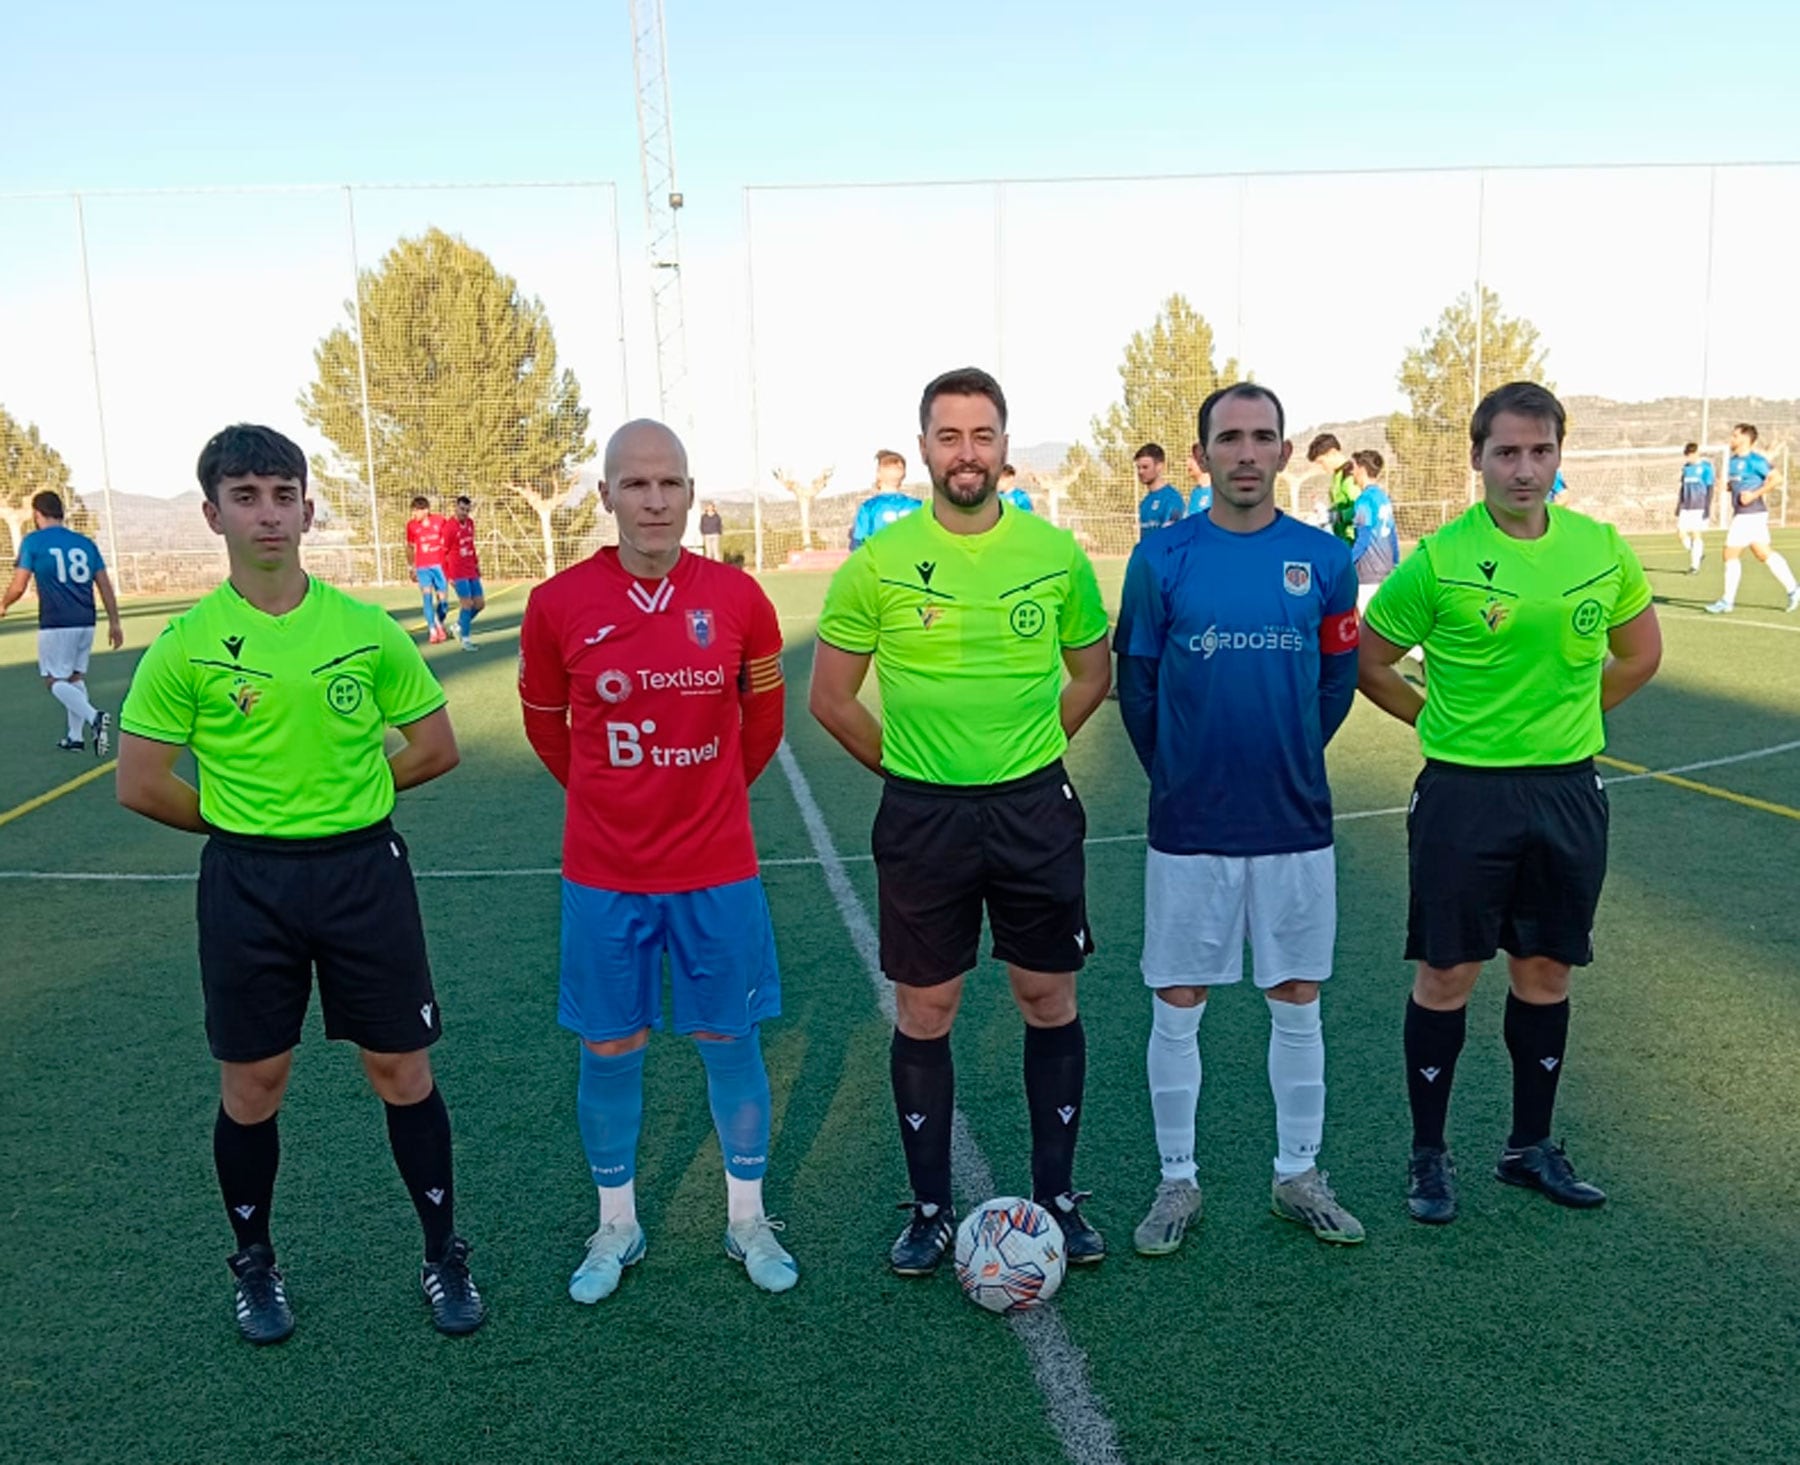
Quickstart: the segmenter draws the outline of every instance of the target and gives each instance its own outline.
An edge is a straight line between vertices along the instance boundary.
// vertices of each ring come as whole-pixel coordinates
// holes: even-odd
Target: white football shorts
[[[38,658],[40,675],[55,680],[67,680],[75,674],[85,674],[88,668],[95,632],[94,626],[40,628],[38,634]]]
[[[1678,513],[1678,533],[1702,533],[1707,528],[1706,513],[1703,509],[1680,509]]]
[[[1255,984],[1265,990],[1287,981],[1323,982],[1331,976],[1336,920],[1335,856],[1331,846],[1318,850],[1260,856],[1172,855],[1150,849],[1146,859],[1145,928],[1141,969],[1147,987],[1224,985],[1242,980],[1245,936],[1251,945]]]
[[[1742,548],[1757,544],[1768,545],[1771,541],[1769,517],[1766,513],[1739,514],[1733,517],[1728,528],[1726,543],[1727,548]]]

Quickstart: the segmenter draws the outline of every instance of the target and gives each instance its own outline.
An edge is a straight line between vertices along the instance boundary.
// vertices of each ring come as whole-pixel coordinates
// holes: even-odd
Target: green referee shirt
[[[300,604],[284,616],[271,616],[251,605],[229,581],[172,621],[140,660],[121,713],[120,727],[134,736],[191,747],[199,767],[202,818],[220,830],[251,835],[302,838],[321,837],[367,827],[389,816],[396,799],[385,751],[386,728],[411,723],[443,707],[446,697],[409,637],[386,612],[312,578]]]
[[[883,707],[883,768],[898,776],[946,785],[986,785],[1025,776],[1060,758],[1067,745],[1059,715],[1064,649],[1088,647],[1108,635],[1108,620],[1091,563],[1072,535],[1040,517],[1007,509],[987,533],[958,536],[941,527],[929,502],[923,511],[897,521],[866,541],[834,575],[819,621],[819,639],[845,651],[873,655]]]
[[[1610,629],[1634,618],[1651,604],[1651,590],[1636,556],[1614,527],[1551,505],[1546,534],[1535,540],[1514,539],[1497,528],[1486,505],[1479,503],[1420,544],[1384,582],[1367,609],[1368,626],[1393,645],[1425,647],[1429,687],[1417,727],[1425,756],[1466,765],[1502,767],[1566,764],[1592,756],[1606,744],[1599,693]]]

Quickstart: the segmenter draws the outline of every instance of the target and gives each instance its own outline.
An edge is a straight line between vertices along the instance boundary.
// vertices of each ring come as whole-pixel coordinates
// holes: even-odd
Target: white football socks
[[[602,1228],[608,1224],[631,1225],[637,1222],[635,1203],[635,1181],[628,1181],[621,1185],[597,1187],[599,1202],[599,1221]]]
[[[1194,1158],[1197,1102],[1202,1082],[1202,1065],[1196,1036],[1205,1008],[1204,1001],[1190,1008],[1179,1007],[1152,996],[1153,1020],[1147,1054],[1147,1073],[1163,1179],[1194,1181],[1197,1171]]]
[[[1772,552],[1767,561],[1767,566],[1786,593],[1791,595],[1796,589],[1796,580],[1793,572],[1784,556],[1778,552]]]
[[[1691,568],[1697,571],[1702,563],[1704,552],[1704,544],[1702,536],[1698,534],[1689,535],[1689,551]]]
[[[1741,560],[1733,559],[1725,561],[1724,570],[1724,582],[1722,599],[1728,607],[1734,605],[1741,581],[1743,569]]]
[[[1268,1053],[1268,1073],[1276,1111],[1278,1153],[1274,1165],[1277,1180],[1288,1180],[1315,1166],[1322,1141],[1325,1097],[1324,1067],[1325,1059],[1319,999],[1303,1005],[1267,998],[1272,1022]]]
[[[83,740],[85,727],[96,720],[98,714],[88,698],[83,684],[67,680],[57,680],[50,683],[50,692],[66,709],[68,716],[68,735],[71,740]]]
[[[742,1179],[725,1174],[728,1204],[728,1222],[733,1223],[755,1219],[764,1215],[763,1184],[762,1179]]]

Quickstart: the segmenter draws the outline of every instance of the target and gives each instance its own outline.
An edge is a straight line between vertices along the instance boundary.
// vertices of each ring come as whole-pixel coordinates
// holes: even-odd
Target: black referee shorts
[[[949,786],[887,776],[870,841],[878,875],[881,964],[889,980],[911,986],[936,986],[971,970],[977,963],[984,906],[993,934],[993,957],[1027,970],[1049,973],[1078,971],[1094,948],[1085,907],[1085,812],[1059,760],[1028,776],[994,785]]]
[[[411,1052],[431,1045],[442,1034],[407,847],[398,832],[385,821],[365,829],[320,839],[270,839],[215,832],[203,849],[197,899],[200,961],[209,1045],[215,1059],[251,1063],[286,1052],[298,1043],[316,968],[327,1037],[378,1052]]]
[[[1407,822],[1409,851],[1409,912],[1406,957],[1440,968],[1487,960],[1501,949],[1516,957],[1546,957],[1576,967],[1593,959],[1592,929],[1606,870],[1609,812],[1603,784],[1591,759],[1574,764],[1543,767],[1481,768],[1429,760],[1416,780]]]

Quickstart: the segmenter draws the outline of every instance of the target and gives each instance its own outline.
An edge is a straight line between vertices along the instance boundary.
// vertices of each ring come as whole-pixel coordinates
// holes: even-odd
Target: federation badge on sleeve
[[[686,612],[687,627],[690,640],[703,649],[709,647],[713,642],[715,630],[714,613],[709,609],[691,609]]]
[[[1286,592],[1297,597],[1307,595],[1312,587],[1313,578],[1311,562],[1300,562],[1288,561],[1283,564],[1283,584]]]

